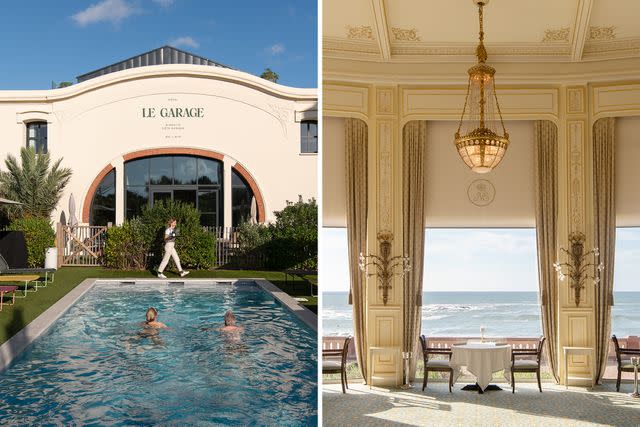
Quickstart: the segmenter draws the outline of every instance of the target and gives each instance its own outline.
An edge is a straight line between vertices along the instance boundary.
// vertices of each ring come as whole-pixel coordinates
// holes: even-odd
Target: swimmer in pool
[[[220,328],[220,332],[231,333],[237,333],[242,332],[244,328],[236,325],[236,318],[231,310],[227,310],[224,316],[224,326]]]
[[[163,323],[158,321],[158,310],[153,307],[149,307],[146,313],[146,321],[141,324],[146,329],[170,329]]]

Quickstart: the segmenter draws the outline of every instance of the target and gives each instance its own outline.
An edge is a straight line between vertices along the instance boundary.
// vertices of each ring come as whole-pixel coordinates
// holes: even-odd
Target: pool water
[[[0,375],[0,423],[15,425],[51,424],[70,425],[317,425],[317,362],[315,333],[269,295],[254,285],[216,285],[197,288],[124,286],[115,284],[98,284],[79,300]],[[171,328],[153,336],[139,334],[146,310],[151,305],[159,310],[159,320]],[[232,309],[244,330],[240,338],[218,331],[227,309]]]

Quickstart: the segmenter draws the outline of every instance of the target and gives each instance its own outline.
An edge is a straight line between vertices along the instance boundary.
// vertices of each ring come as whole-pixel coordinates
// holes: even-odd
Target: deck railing
[[[485,337],[486,340],[498,342],[505,342],[511,345],[515,348],[521,348],[528,349],[537,347],[538,337],[516,338],[490,337]],[[428,337],[428,344],[430,347],[443,348],[450,348],[453,344],[467,341],[468,340],[479,340],[481,337]],[[605,379],[615,378],[617,374],[617,365],[615,349],[612,340],[610,342],[607,365],[604,376]],[[344,342],[345,336],[324,336],[322,342],[322,349],[334,349],[341,348]],[[619,344],[623,348],[640,348],[640,337],[636,336],[629,336],[627,337],[618,337]],[[352,362],[356,361],[355,345],[352,344],[349,349],[347,359]],[[633,377],[633,373],[623,373],[622,379],[630,379]],[[542,362],[544,369],[547,369],[543,352]]]

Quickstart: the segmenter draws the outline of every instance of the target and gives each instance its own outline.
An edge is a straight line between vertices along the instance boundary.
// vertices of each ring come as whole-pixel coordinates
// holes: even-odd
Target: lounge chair
[[[23,298],[27,296],[28,291],[28,285],[31,281],[36,283],[36,289],[30,292],[36,292],[37,290],[38,282],[37,280],[41,277],[37,274],[31,275],[4,275],[0,275],[0,282],[24,282],[24,293]],[[15,292],[14,294],[14,300],[15,298]]]
[[[11,268],[8,264],[4,257],[0,254],[0,275],[32,275],[37,274],[40,278],[44,278],[42,287],[46,287],[50,283],[54,283],[56,269],[50,268]],[[36,283],[36,291],[38,285]]]
[[[0,311],[2,311],[4,303],[4,297],[5,293],[11,292],[12,294],[12,303],[9,305],[14,305],[16,296],[15,295],[15,291],[16,291],[18,287],[16,286],[0,286]]]
[[[618,371],[617,372],[616,391],[620,392],[621,374],[623,372],[634,372],[634,367],[631,363],[630,356],[635,356],[640,357],[640,349],[636,349],[620,348],[619,343],[617,337],[613,334],[612,339],[615,347]]]

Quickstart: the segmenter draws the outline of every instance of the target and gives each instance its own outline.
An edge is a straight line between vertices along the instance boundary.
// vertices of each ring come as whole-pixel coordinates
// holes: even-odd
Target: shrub
[[[239,255],[244,258],[238,261],[245,263],[249,260],[255,259],[257,254],[261,254],[266,260],[266,266],[271,269],[282,269],[293,268],[317,270],[317,205],[315,199],[311,199],[304,203],[301,198],[295,203],[289,201],[283,210],[274,212],[276,221],[268,226],[244,223],[238,227],[238,233]]]
[[[190,205],[175,201],[158,201],[153,206],[144,210],[140,218],[144,226],[145,241],[148,243],[151,257],[148,261],[151,268],[159,265],[163,255],[164,242],[163,238],[167,222],[170,218],[175,218],[178,224],[179,236],[176,240],[176,249],[179,255],[182,266],[188,268],[211,269],[215,261],[215,238],[213,234],[204,230],[200,223],[200,215],[196,208]]]
[[[148,243],[145,239],[144,227],[140,219],[136,218],[122,224],[122,226],[112,227],[107,230],[107,234],[104,251],[104,263],[106,267],[128,270],[141,270],[145,269],[147,262]]]
[[[252,224],[248,222],[243,222],[236,229],[238,246],[237,250],[232,261],[233,264],[244,268],[259,268],[264,267],[267,251],[267,246],[271,240],[271,233],[270,228],[262,224]]]
[[[46,249],[55,245],[55,234],[50,223],[47,219],[35,217],[26,217],[13,220],[6,230],[17,231],[23,231],[27,249],[27,263],[30,268],[42,267],[44,264]]]
[[[318,211],[316,202],[313,198],[305,202],[300,197],[297,203],[288,202],[286,207],[281,211],[274,212],[277,221],[269,226],[272,240],[267,244],[267,251],[268,267],[273,269],[296,268],[317,270],[318,235],[317,237]]]

